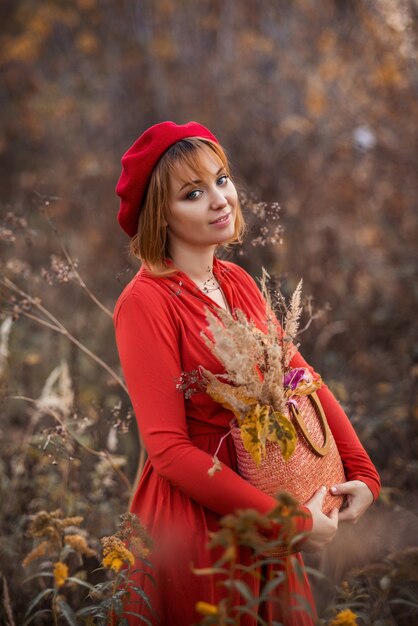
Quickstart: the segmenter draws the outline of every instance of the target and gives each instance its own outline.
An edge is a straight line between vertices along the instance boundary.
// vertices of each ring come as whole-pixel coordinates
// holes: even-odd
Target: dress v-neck
[[[218,308],[226,311],[235,318],[233,296],[233,291],[230,287],[227,276],[228,270],[216,256],[214,256],[213,263],[213,273],[222,291],[225,303],[228,308],[222,306],[208,295],[204,293],[190,277],[187,273],[179,269],[177,270],[176,274],[169,277],[168,278],[174,281],[179,288],[188,288],[188,291],[211,306],[211,308]],[[174,262],[170,259],[165,260],[169,266],[175,267]]]

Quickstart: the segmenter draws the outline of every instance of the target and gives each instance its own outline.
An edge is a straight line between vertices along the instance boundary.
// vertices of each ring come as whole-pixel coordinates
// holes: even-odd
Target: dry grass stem
[[[4,373],[6,366],[7,361],[9,354],[9,342],[12,325],[12,316],[7,316],[3,321],[0,327],[0,380]]]
[[[2,575],[3,581],[3,606],[6,616],[7,621],[5,626],[16,626],[14,620],[9,591],[6,578]]]
[[[31,435],[34,427],[39,419],[39,417],[46,413],[50,415],[61,425],[68,431],[67,425],[58,412],[38,399],[28,398],[28,397],[16,395],[17,396],[10,396],[10,398],[18,400],[23,400],[37,406],[40,404],[39,409],[32,418],[31,423],[31,428],[29,432]],[[70,434],[78,446],[90,454],[102,458],[106,459],[109,464],[119,477],[128,489],[130,491],[132,487],[126,476],[112,460],[112,455],[106,450],[95,450],[77,438],[75,434],[71,432]],[[28,437],[28,433],[26,433],[25,441]]]
[[[112,378],[128,393],[127,388],[124,382],[108,364],[90,350],[73,335],[60,321],[43,306],[38,298],[34,298],[22,290],[12,281],[8,277],[3,277],[0,282],[2,284],[10,290],[20,295],[50,320],[49,321],[23,310],[20,311],[21,314],[54,331],[66,337],[82,351],[109,373]]]

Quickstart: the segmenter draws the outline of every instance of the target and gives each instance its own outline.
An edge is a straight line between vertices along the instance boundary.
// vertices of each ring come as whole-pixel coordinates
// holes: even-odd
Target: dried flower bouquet
[[[299,321],[302,310],[301,303],[302,280],[300,281],[287,306],[281,293],[276,290],[274,294],[282,313],[282,326],[280,326],[275,314],[270,294],[266,286],[267,272],[263,269],[261,284],[263,295],[266,301],[266,334],[257,328],[253,322],[248,320],[242,311],[236,309],[236,319],[222,309],[215,314],[208,310],[207,314],[208,328],[214,340],[202,332],[203,339],[223,365],[227,373],[220,375],[215,375],[203,367],[199,368],[206,392],[217,402],[234,413],[235,419],[231,426],[239,426],[244,447],[258,465],[266,454],[266,442],[273,442],[279,446],[284,459],[288,460],[294,452],[297,441],[297,432],[289,416],[289,403],[297,405],[295,397],[308,395],[317,390],[322,384],[321,378],[315,381],[309,371],[303,368],[290,368],[290,362],[297,349],[294,342],[299,328]],[[222,468],[217,456],[218,448],[213,457],[213,465],[209,471],[210,475]]]

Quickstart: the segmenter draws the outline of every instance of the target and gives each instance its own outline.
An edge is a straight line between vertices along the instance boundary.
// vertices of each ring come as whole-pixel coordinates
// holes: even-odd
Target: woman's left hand
[[[346,504],[343,509],[339,512],[338,521],[345,521],[353,524],[357,523],[359,519],[367,509],[373,503],[373,494],[367,485],[363,482],[359,480],[354,480],[332,486],[330,490],[333,495],[346,495]]]

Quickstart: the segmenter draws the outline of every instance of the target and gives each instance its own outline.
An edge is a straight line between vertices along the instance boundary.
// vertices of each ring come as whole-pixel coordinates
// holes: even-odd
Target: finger
[[[330,489],[331,494],[335,495],[342,494],[348,494],[352,493],[353,489],[355,489],[355,484],[354,486],[353,481],[347,481],[349,482],[333,485]]]
[[[319,505],[320,505],[322,510],[322,505],[324,498],[326,494],[326,488],[327,487],[323,486],[317,490],[311,498],[305,505],[305,506],[310,504]]]

